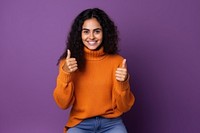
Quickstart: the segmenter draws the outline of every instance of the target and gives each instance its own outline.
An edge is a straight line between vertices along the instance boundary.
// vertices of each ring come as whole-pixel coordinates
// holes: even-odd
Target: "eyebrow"
[[[95,30],[103,30],[100,28],[95,28],[97,29],[92,29]],[[88,30],[90,29],[84,28],[81,30]]]

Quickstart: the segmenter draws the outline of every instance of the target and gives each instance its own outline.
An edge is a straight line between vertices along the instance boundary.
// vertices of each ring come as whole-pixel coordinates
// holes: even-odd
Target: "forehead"
[[[90,18],[92,19],[88,19],[84,21],[82,28],[92,29],[101,28],[101,26],[99,22],[98,22],[96,18]]]

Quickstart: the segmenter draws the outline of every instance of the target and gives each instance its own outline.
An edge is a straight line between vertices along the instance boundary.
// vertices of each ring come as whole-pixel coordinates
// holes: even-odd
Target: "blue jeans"
[[[86,119],[84,120],[79,124],[74,127],[69,128],[67,132],[68,133],[127,133],[127,131],[122,121],[121,117],[115,118],[108,118],[98,117],[94,117],[92,118]]]

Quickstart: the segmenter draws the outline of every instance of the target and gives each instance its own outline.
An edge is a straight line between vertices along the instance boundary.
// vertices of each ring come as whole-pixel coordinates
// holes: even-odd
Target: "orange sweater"
[[[61,60],[59,67],[59,73],[57,79],[57,83],[56,87],[54,91],[54,98],[58,106],[63,109],[67,109],[72,105],[69,119],[66,125],[68,127],[72,127],[76,125],[86,118],[97,116],[100,116],[108,118],[112,118],[120,116],[124,112],[128,111],[134,103],[135,99],[133,95],[130,90],[129,82],[129,78],[123,82],[117,81],[115,77],[115,72],[117,68],[122,64],[123,59],[120,55],[114,54],[116,55],[108,55],[103,52],[103,48],[97,51],[91,51],[85,48],[86,67],[83,72],[77,71],[73,73],[69,73],[65,72],[62,68],[66,60]]]

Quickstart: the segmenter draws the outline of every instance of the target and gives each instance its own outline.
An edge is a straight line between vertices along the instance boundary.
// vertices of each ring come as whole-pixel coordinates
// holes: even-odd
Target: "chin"
[[[95,50],[97,50],[97,47],[93,48],[95,47],[92,48],[88,47],[87,48],[94,51]]]
[[[102,45],[94,46],[89,46],[85,45],[87,48],[94,51],[95,50],[99,50],[101,46]]]

